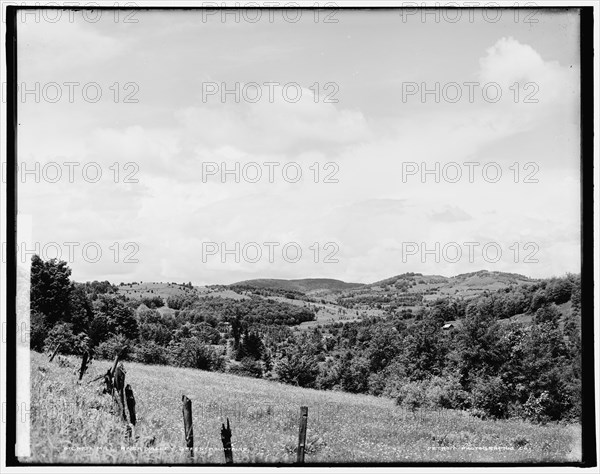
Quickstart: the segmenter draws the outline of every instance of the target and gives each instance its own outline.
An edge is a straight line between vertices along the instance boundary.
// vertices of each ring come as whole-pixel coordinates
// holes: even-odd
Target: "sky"
[[[494,23],[478,9],[454,22],[447,16],[400,15],[397,10],[344,10],[331,13],[302,10],[299,15],[250,11],[238,17],[217,12],[154,10],[133,13],[102,11],[99,17],[83,17],[82,12],[41,11],[18,22],[18,115],[18,214],[31,221],[32,243],[20,245],[20,259],[29,257],[37,242],[43,259],[58,256],[69,263],[74,281],[190,281],[196,285],[223,284],[254,278],[333,278],[366,284],[408,271],[449,276],[486,269],[546,278],[580,270],[579,18],[576,11],[533,11],[529,18],[505,9]]]

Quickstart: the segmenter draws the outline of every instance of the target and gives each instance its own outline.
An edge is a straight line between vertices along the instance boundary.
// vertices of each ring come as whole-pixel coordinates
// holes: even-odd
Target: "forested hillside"
[[[61,352],[80,355],[87,351],[96,358],[111,358],[125,348],[125,360],[226,372],[279,381],[303,387],[391,397],[401,406],[413,409],[422,407],[462,409],[482,418],[518,417],[538,422],[579,418],[581,405],[580,280],[578,274],[543,280],[485,272],[450,278],[407,274],[371,285],[326,291],[318,296],[298,290],[238,285],[221,292],[218,287],[205,291],[188,284],[164,297],[157,294],[127,295],[108,282],[75,283],[71,279],[71,271],[64,262],[42,261],[37,255],[32,259],[31,288],[32,350],[50,350],[61,343]],[[434,298],[413,298],[409,304],[400,304],[397,296],[410,295],[433,284],[453,291],[436,293]],[[334,309],[340,316],[322,325],[316,315],[322,311]],[[471,285],[469,292],[462,294],[453,285]],[[341,320],[349,312],[354,312],[355,321]],[[483,284],[485,288],[474,294],[473,285]]]

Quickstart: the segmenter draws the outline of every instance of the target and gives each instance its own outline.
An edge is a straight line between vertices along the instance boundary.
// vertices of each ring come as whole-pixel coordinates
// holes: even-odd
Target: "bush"
[[[148,308],[153,309],[159,308],[164,306],[164,302],[162,298],[160,296],[156,295],[157,296],[147,297],[143,297],[140,301],[148,307]]]
[[[315,381],[315,387],[320,390],[330,390],[335,389],[339,387],[340,377],[340,369],[339,365],[332,361],[327,361],[324,365],[319,371],[319,373]]]
[[[298,353],[294,353],[286,356],[279,360],[275,366],[275,371],[278,377],[282,382],[303,387],[314,387],[319,371],[316,360],[312,357]]]
[[[547,323],[545,322],[557,323],[560,317],[560,313],[555,304],[551,305],[545,305],[536,310],[534,317],[534,321],[538,324]]]
[[[183,339],[177,343],[170,344],[170,350],[171,358],[176,365],[182,367],[187,367],[210,371],[215,369],[219,364],[218,357],[212,349],[208,347],[195,337],[189,337]]]
[[[426,387],[426,392],[425,397],[429,406],[437,408],[456,409],[463,409],[468,407],[469,403],[469,395],[462,387],[457,377],[450,376],[444,377],[434,377],[430,379]]]
[[[387,384],[384,393],[393,394],[397,405],[413,410],[422,407],[437,409],[443,408],[448,409],[463,409],[469,407],[469,394],[463,390],[457,378],[450,376],[444,377],[432,377],[431,379],[419,381],[410,381],[407,379],[395,378],[391,383]]]
[[[561,304],[566,302],[570,300],[572,291],[574,286],[573,283],[566,278],[552,278],[548,283],[545,290],[546,298],[550,301],[556,304]]]
[[[345,391],[352,393],[367,393],[369,385],[369,361],[363,357],[355,357],[350,360],[345,360],[341,368],[340,380],[342,389]]]
[[[131,350],[130,341],[122,335],[114,335],[105,341],[99,344],[95,349],[96,357],[109,360],[114,359],[119,352],[123,350],[121,357],[122,360],[126,360],[129,358]]]
[[[372,395],[378,396],[382,395],[385,389],[388,380],[387,379],[386,372],[387,371],[383,370],[378,372],[370,374],[368,381],[368,393]]]
[[[544,391],[537,397],[532,394],[531,393],[527,401],[524,405],[524,411],[527,418],[537,423],[545,423],[550,420],[550,417],[546,414],[551,404],[548,392]]]
[[[396,404],[412,411],[425,405],[426,400],[424,382],[407,382],[400,387],[396,399]]]
[[[257,378],[261,378],[263,374],[262,364],[251,357],[243,357],[239,364],[232,365],[229,370],[229,372],[237,375],[248,376]]]
[[[509,413],[510,395],[507,388],[500,377],[477,378],[471,391],[471,406],[476,410],[480,410],[486,417],[493,418],[506,418]]]
[[[81,354],[89,349],[89,339],[83,332],[77,335],[73,334],[73,326],[69,323],[58,323],[49,331],[48,335],[44,341],[44,347],[53,348],[59,343],[61,343],[61,347],[60,352],[64,354]]]
[[[177,310],[183,309],[182,308],[182,307],[185,301],[185,299],[179,296],[175,295],[172,295],[167,298],[167,306],[172,309]]]
[[[135,361],[147,364],[153,364],[168,365],[170,362],[169,352],[163,347],[157,344],[153,341],[146,341],[136,345],[134,349],[133,358]]]

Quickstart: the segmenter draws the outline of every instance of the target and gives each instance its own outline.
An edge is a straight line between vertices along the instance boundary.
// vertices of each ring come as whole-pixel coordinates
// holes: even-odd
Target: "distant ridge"
[[[343,290],[362,287],[366,285],[359,283],[350,283],[335,279],[319,278],[308,278],[304,279],[294,279],[290,280],[282,279],[256,279],[241,281],[228,286],[249,286],[257,288],[273,288],[278,289],[299,291],[304,293],[313,291],[324,290],[334,291],[339,290]]]
[[[497,271],[479,270],[479,271],[460,274],[449,277],[438,275],[426,275],[419,273],[406,273],[398,275],[379,281],[370,284],[369,286],[379,286],[393,284],[399,280],[405,280],[418,279],[433,283],[451,283],[471,281],[488,281],[509,282],[514,283],[535,281],[528,277],[521,274]]]

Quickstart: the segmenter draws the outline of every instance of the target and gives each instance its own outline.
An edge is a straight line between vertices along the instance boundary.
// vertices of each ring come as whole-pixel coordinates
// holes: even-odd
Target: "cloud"
[[[516,82],[521,87],[519,101],[536,100],[545,105],[557,102],[563,103],[575,99],[579,92],[579,83],[577,79],[579,72],[578,67],[573,65],[562,66],[556,61],[545,61],[537,51],[527,44],[523,44],[511,37],[502,37],[491,47],[487,49],[487,55],[480,59],[480,70],[479,75],[482,82],[495,82],[501,85],[504,93],[508,94],[514,99],[515,91],[510,89]],[[522,87],[527,83],[534,84],[527,87]]]
[[[30,75],[38,80],[60,81],[81,79],[87,76],[94,80],[97,76],[97,68],[118,56],[125,54],[127,41],[100,33],[97,25],[84,20],[81,12],[54,10],[51,15],[61,14],[57,22],[42,21],[36,22],[31,18],[19,25],[19,41],[18,45],[19,71],[19,77],[25,77]],[[114,20],[106,14],[100,18],[100,22],[106,23]],[[49,11],[42,10],[42,14]]]
[[[546,60],[534,48],[507,35],[476,43],[451,73],[460,78],[502,83],[503,103],[411,104],[411,108],[392,98],[399,76],[378,58],[378,73],[348,79],[342,66],[333,77],[311,77],[320,71],[311,50],[305,55],[277,54],[277,68],[269,70],[263,60],[273,57],[271,31],[254,36],[246,44],[237,40],[196,43],[164,32],[156,39],[154,23],[137,25],[133,35],[104,22],[100,25],[65,25],[67,29],[52,28],[50,45],[43,44],[48,30],[41,27],[25,48],[30,79],[39,73],[58,81],[86,75],[102,83],[105,93],[100,103],[28,104],[20,110],[19,152],[25,161],[96,161],[102,165],[108,179],[96,185],[90,183],[19,186],[19,208],[33,214],[37,239],[49,241],[101,241],[107,258],[97,265],[73,265],[75,279],[96,279],[191,280],[195,283],[226,283],[255,276],[294,277],[325,276],[368,283],[406,270],[452,275],[491,266],[480,258],[473,265],[464,260],[456,264],[415,259],[403,263],[402,243],[424,242],[431,247],[435,242],[500,241],[506,255],[494,268],[539,275],[578,267],[579,192],[578,167],[577,67]],[[340,80],[340,103],[315,103],[312,90],[302,87],[299,102],[286,101],[278,87],[272,103],[265,85],[262,100],[254,103],[230,100],[221,104],[219,93],[202,103],[198,80],[258,80],[257,73],[298,80],[300,69],[311,81]],[[307,254],[300,263],[223,263],[217,257],[204,264],[201,257],[202,242],[226,242],[299,242]],[[275,183],[221,182],[219,174],[203,181],[203,163],[261,163],[280,162]],[[403,180],[403,163],[412,162],[428,168],[467,161],[479,161],[472,184],[465,167],[459,183],[447,183],[419,174]],[[436,62],[439,43],[434,37],[430,46],[425,42],[416,60],[391,47],[390,53],[409,78],[426,63],[428,76],[445,73]],[[133,80],[140,70],[140,105],[115,104],[109,86],[115,81]],[[515,265],[510,248],[514,243],[537,242],[541,248],[539,265]],[[140,264],[114,264],[109,247],[116,242],[138,242]],[[140,184],[113,183],[109,165],[127,163],[138,163]],[[338,242],[339,264],[315,263],[309,247],[316,243]],[[536,82],[538,103],[514,103],[509,87],[514,83]],[[305,178],[295,185],[281,179],[281,165],[293,161],[301,163]],[[510,166],[531,161],[539,163],[538,184],[524,184],[528,170],[521,166],[518,184]],[[486,182],[481,175],[484,163],[497,161],[504,172],[499,183]],[[174,54],[164,59],[182,69],[154,70],[167,46]],[[334,185],[323,183],[327,161],[339,166]],[[279,51],[296,51],[300,40],[275,45]],[[310,165],[320,163],[321,181],[315,184]],[[355,53],[337,57],[342,65],[355,61]],[[374,76],[396,80],[393,84],[373,82]],[[471,67],[488,45],[477,72]],[[366,35],[363,51],[375,50]],[[332,55],[332,48],[325,41],[319,49]],[[230,63],[237,56],[244,56],[234,69]],[[130,57],[132,40],[139,47]],[[203,28],[203,40],[213,37]]]
[[[431,220],[435,221],[444,222],[457,222],[471,220],[473,216],[471,216],[463,210],[455,206],[446,206],[444,210],[437,212],[433,211],[430,215]]]
[[[177,112],[176,116],[183,126],[185,135],[195,137],[196,141],[206,147],[215,148],[227,145],[249,153],[299,153],[311,150],[339,150],[346,146],[369,138],[370,132],[366,119],[360,111],[346,110],[329,103],[315,103],[312,91],[306,88],[292,89],[285,92],[283,87],[276,87],[272,104],[269,100],[267,86],[262,89],[262,99],[256,103],[243,102],[216,106],[193,106]],[[297,96],[301,96],[297,102],[292,102]]]

